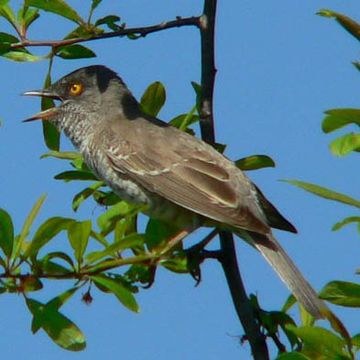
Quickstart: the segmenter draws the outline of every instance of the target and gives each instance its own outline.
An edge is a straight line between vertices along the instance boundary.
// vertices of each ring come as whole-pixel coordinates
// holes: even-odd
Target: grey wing
[[[115,135],[107,151],[107,155],[114,169],[132,179],[149,192],[157,194],[178,205],[206,217],[229,225],[262,233],[267,233],[269,228],[257,200],[253,186],[248,178],[231,162],[205,143],[193,137],[174,128],[169,127],[157,128],[147,131],[148,137],[141,143],[128,134],[126,141],[117,142]]]

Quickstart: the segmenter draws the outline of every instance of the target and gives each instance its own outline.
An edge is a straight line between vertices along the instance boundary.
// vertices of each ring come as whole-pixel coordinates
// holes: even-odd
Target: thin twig
[[[245,290],[241,277],[237,262],[233,237],[231,233],[227,232],[220,232],[221,254],[221,262],[228,284],[236,311],[249,341],[254,359],[259,360],[269,359],[268,351],[265,339],[261,332]],[[200,18],[201,44],[202,70],[201,83],[202,91],[200,105],[200,125],[202,138],[207,142],[213,145],[215,144],[214,119],[213,114],[213,96],[216,72],[215,63],[215,55],[214,40],[215,24],[217,0],[205,0],[203,14]]]
[[[137,35],[140,37],[144,37],[148,34],[164,30],[174,28],[188,26],[194,26],[199,27],[199,17],[195,17],[181,18],[179,17],[175,20],[162,22],[162,23],[145,27],[137,27],[133,28],[121,29],[117,31],[110,32],[106,32],[101,34],[95,34],[91,36],[87,37],[82,37],[60,40],[50,40],[38,41],[25,39],[17,43],[10,44],[10,48],[13,50],[18,48],[29,47],[35,47],[50,46],[56,48],[62,46],[91,41],[109,38],[117,37],[121,37],[129,35]]]

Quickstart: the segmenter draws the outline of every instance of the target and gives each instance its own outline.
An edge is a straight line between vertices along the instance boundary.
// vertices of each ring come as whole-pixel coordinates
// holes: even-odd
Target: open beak
[[[57,107],[53,107],[46,110],[40,112],[22,121],[24,122],[28,122],[36,120],[47,120],[52,117],[58,113],[58,109]],[[45,89],[43,90],[37,90],[27,91],[22,95],[29,96],[36,96],[48,98],[56,100],[62,100],[62,99],[59,95],[52,91]]]

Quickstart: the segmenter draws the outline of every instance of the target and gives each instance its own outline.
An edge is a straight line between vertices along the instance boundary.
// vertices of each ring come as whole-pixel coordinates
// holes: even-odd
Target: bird
[[[326,306],[273,235],[272,228],[296,233],[295,227],[286,220],[255,184],[232,161],[202,140],[144,112],[141,106],[118,74],[104,65],[91,65],[76,70],[64,76],[45,89],[28,91],[23,94],[59,100],[61,104],[35,114],[24,121],[42,120],[50,122],[70,139],[75,148],[79,150],[88,166],[98,178],[104,181],[120,198],[133,204],[141,205],[145,213],[152,218],[173,224],[187,234],[201,226],[212,226],[232,231],[260,252],[293,294],[300,304],[315,318],[324,318]]]

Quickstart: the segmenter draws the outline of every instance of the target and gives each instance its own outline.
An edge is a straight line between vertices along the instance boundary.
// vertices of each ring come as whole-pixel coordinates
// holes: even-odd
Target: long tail
[[[238,231],[238,235],[248,242],[260,252],[297,299],[311,315],[317,318],[325,318],[329,310],[324,302],[320,299],[318,297],[315,291],[303,276],[296,266],[272,234],[263,235],[256,233],[246,231]]]

